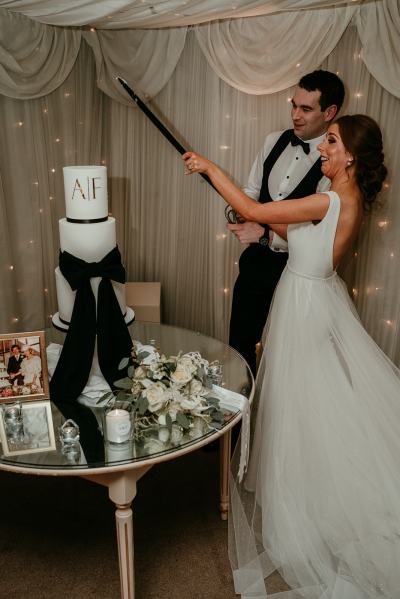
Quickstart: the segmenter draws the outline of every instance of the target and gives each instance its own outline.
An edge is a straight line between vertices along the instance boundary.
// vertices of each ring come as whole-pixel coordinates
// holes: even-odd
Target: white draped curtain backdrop
[[[364,2],[228,0],[145,1],[121,0],[0,0],[0,123],[2,140],[0,154],[0,266],[3,280],[0,289],[0,332],[31,330],[50,325],[50,316],[57,308],[53,273],[58,261],[58,219],[65,215],[62,166],[72,164],[107,164],[109,180],[110,210],[117,220],[117,234],[129,280],[160,280],[163,288],[163,320],[226,340],[233,283],[242,246],[226,231],[222,199],[198,176],[186,177],[179,155],[130,100],[115,79],[116,74],[124,77],[187,148],[194,148],[219,163],[239,185],[244,183],[253,160],[267,133],[290,126],[290,100],[295,84],[303,74],[319,67],[337,72],[346,85],[347,97],[342,113],[368,113],[380,123],[383,133],[389,174],[380,210],[366,217],[360,236],[343,272],[365,326],[388,355],[400,364],[400,307],[397,299],[400,276],[400,190],[398,129],[400,124],[400,12],[397,0],[381,0]]]

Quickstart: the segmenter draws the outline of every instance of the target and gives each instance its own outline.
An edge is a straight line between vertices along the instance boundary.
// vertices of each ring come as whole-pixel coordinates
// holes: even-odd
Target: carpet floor
[[[113,503],[109,500],[106,488],[81,479],[29,476],[0,472],[0,599],[119,599],[120,593]],[[138,494],[133,503],[136,592],[136,599],[236,599],[227,552],[227,523],[221,521],[218,510],[219,492],[219,469],[218,452],[207,452],[200,450],[174,461],[155,466],[138,482]],[[269,590],[277,592],[288,589],[277,574],[270,579]]]

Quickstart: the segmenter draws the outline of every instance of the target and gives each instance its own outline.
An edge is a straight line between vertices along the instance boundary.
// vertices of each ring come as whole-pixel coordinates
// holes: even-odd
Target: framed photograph
[[[4,404],[0,406],[0,440],[2,447],[2,452],[4,456],[10,456],[52,451],[56,449],[54,430],[50,400],[45,401],[31,402],[24,403],[18,402],[14,404]]]
[[[18,400],[35,400],[49,398],[49,389],[47,364],[44,331],[39,331],[7,334],[0,334],[0,403],[9,403]]]

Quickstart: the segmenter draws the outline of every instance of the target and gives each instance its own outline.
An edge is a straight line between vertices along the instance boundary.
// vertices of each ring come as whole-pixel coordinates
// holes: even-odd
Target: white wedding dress
[[[400,372],[378,347],[362,326],[343,282],[332,268],[333,247],[340,210],[340,196],[331,191],[328,211],[320,224],[302,223],[288,226],[289,261],[277,287],[265,331],[265,348],[257,377],[252,419],[252,443],[248,471],[242,483],[238,483],[234,457],[231,481],[232,512],[229,545],[236,592],[246,599],[273,597],[277,599],[400,599]],[[275,594],[267,592],[264,580],[276,568],[292,590]]]

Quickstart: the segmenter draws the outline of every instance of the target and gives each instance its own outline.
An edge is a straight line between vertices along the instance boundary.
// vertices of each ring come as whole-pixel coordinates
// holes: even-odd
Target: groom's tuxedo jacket
[[[24,358],[25,357],[21,354],[20,354],[18,359],[13,355],[11,355],[8,362],[7,369],[8,374],[12,374],[18,372],[20,369],[21,364]],[[23,378],[20,374],[17,378],[17,383],[19,384],[23,384]],[[11,382],[12,382],[16,381],[13,378]]]
[[[245,357],[254,371],[255,367],[255,344],[260,340],[268,313],[274,290],[287,261],[287,244],[275,234],[272,248],[258,243],[252,243],[242,252],[239,262],[239,274],[234,288],[232,306],[229,343]],[[279,200],[301,198],[319,191],[327,190],[330,182],[321,174],[321,161],[317,146],[323,140],[324,136],[309,141],[310,153],[306,155],[301,146],[292,146],[290,142],[293,135],[293,129],[271,134],[267,138],[251,169],[248,183],[243,189],[246,194],[263,203]]]

